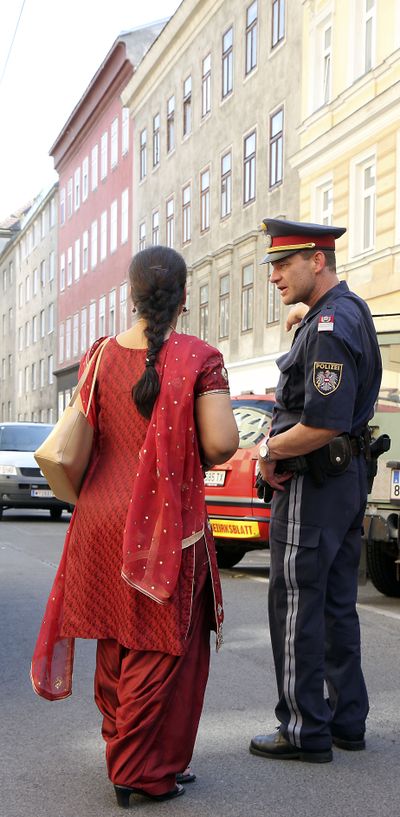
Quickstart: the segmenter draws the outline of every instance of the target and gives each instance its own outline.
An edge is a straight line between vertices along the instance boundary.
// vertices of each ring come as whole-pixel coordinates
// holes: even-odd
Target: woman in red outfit
[[[36,693],[53,701],[71,695],[74,638],[97,638],[95,699],[103,717],[102,734],[105,741],[108,772],[120,806],[128,807],[130,794],[137,792],[157,801],[172,798],[185,792],[179,781],[195,779],[187,770],[192,755],[208,676],[210,628],[217,631],[217,649],[221,640],[222,600],[213,539],[206,514],[202,465],[225,462],[238,447],[238,435],[230,404],[227,376],[220,352],[195,337],[177,333],[174,328],[185,301],[186,266],[182,257],[170,248],[158,246],[137,253],[130,266],[131,296],[139,319],[132,328],[110,340],[104,349],[89,415],[95,431],[92,456],[66,538],[62,559],[51,592],[32,661],[31,677]],[[81,393],[82,407],[86,408],[91,382],[90,375]],[[99,344],[98,340],[81,363],[81,371]]]

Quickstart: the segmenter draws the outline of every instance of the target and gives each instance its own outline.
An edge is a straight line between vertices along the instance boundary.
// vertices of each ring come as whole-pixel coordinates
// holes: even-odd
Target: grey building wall
[[[14,251],[15,233],[4,242],[3,250],[0,256],[0,287],[1,297],[0,318],[1,322],[0,327],[0,421],[12,421],[16,419],[15,412],[15,367],[16,363],[15,346],[15,295],[16,289]]]
[[[152,214],[158,209],[160,221],[159,243],[167,243],[166,204],[174,197],[174,247],[183,254],[190,270],[189,287],[190,314],[185,320],[186,330],[201,335],[200,288],[208,284],[208,341],[222,350],[229,369],[232,393],[250,389],[259,392],[275,385],[277,377],[276,358],[288,344],[283,327],[283,314],[279,302],[269,303],[268,298],[276,297],[267,287],[267,268],[259,265],[264,255],[264,241],[257,227],[264,217],[280,215],[295,219],[299,209],[299,185],[297,171],[292,170],[288,159],[298,148],[297,127],[300,115],[301,33],[301,1],[292,0],[290,12],[284,19],[284,37],[272,48],[272,3],[244,3],[240,0],[207,1],[185,0],[143,59],[123,95],[124,104],[129,104],[135,127],[134,203],[134,251],[152,243]],[[270,185],[270,116],[282,107],[283,112],[283,181],[274,186]],[[244,139],[254,131],[256,138],[256,183],[254,200],[244,204]],[[233,91],[222,99],[222,63],[223,35],[233,27]],[[232,156],[232,210],[229,216],[221,218],[221,158],[228,150]],[[247,76],[245,71],[248,9],[257,10],[257,65]],[[206,168],[210,170],[210,229],[201,231],[200,175]],[[253,265],[252,317],[250,329],[243,325],[244,294],[242,284],[243,268]],[[229,336],[220,337],[220,278],[229,274]],[[208,115],[202,117],[202,84],[203,60],[211,54],[211,108]],[[182,190],[191,183],[191,240],[184,243]],[[184,82],[190,75],[192,84],[191,101],[191,133],[183,135]],[[167,102],[173,95],[175,99],[175,148],[167,152]],[[153,120],[160,113],[160,162],[153,168]],[[147,174],[141,179],[140,140],[145,129],[147,133]]]

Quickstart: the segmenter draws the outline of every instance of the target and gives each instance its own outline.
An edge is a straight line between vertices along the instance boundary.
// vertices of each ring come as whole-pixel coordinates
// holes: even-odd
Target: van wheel
[[[375,588],[386,596],[400,598],[400,581],[397,573],[399,566],[395,564],[396,557],[385,552],[385,543],[377,541],[367,541],[367,571]]]
[[[0,520],[2,519],[3,513],[3,506],[0,506]]]
[[[247,549],[243,547],[233,546],[229,544],[225,545],[220,545],[216,543],[217,560],[219,568],[230,568],[236,565],[243,557],[247,551]]]
[[[58,520],[61,518],[62,514],[62,508],[57,507],[53,507],[51,508],[50,509],[50,516],[52,520]]]

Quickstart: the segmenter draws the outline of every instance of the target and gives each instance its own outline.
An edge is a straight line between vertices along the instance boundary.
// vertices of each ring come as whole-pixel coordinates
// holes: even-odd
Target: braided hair
[[[171,248],[157,245],[138,252],[132,259],[129,270],[132,298],[140,316],[146,320],[147,325],[144,331],[148,342],[148,347],[144,372],[132,389],[132,395],[138,411],[145,417],[149,419],[160,388],[159,378],[155,365],[158,354],[163,345],[165,334],[182,301],[187,273],[186,265],[182,256]]]

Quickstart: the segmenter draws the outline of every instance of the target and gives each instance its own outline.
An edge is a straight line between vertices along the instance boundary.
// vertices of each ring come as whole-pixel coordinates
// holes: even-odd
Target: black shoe
[[[126,787],[118,785],[114,785],[118,806],[125,808],[129,808],[129,799],[131,794],[138,794],[148,799],[155,801],[166,801],[184,794],[185,790],[182,785],[177,784],[173,789],[165,793],[157,795],[151,794],[137,787]]]
[[[186,784],[194,782],[196,780],[196,776],[195,774],[191,772],[190,767],[187,767],[187,768],[184,772],[176,774],[176,782],[179,784]]]
[[[361,734],[353,736],[347,736],[345,737],[332,735],[332,741],[335,746],[342,749],[350,751],[358,751],[365,750],[366,744],[364,734]]]
[[[295,747],[286,739],[279,730],[270,735],[259,735],[254,737],[251,741],[249,749],[252,754],[272,759],[298,759],[306,762],[315,763],[321,763],[333,761],[332,750],[312,751]]]

